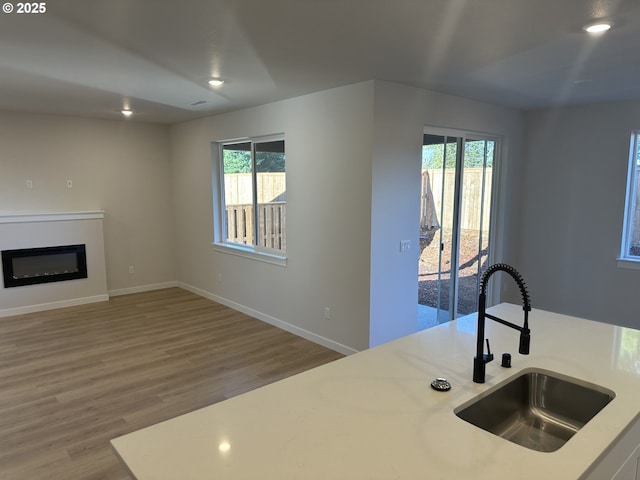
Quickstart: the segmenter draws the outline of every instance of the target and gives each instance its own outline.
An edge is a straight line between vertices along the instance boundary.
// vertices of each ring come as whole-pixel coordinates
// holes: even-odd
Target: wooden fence
[[[420,225],[423,230],[433,229],[450,223],[453,210],[453,206],[455,186],[455,170],[451,169],[431,169],[422,171],[422,196]],[[484,169],[480,167],[466,167],[464,171],[462,187],[461,212],[461,226],[462,230],[488,231],[490,222],[492,168]],[[483,174],[485,179],[484,196],[482,200]],[[444,202],[445,219],[440,218]],[[482,225],[480,225],[483,210]],[[444,189],[445,195],[441,195]]]
[[[282,250],[286,250],[286,202],[259,203],[257,246]],[[253,205],[249,204],[226,205],[227,239],[228,241],[246,244],[254,244],[254,228]]]
[[[224,174],[225,190],[225,202],[229,205],[239,205],[252,203],[253,199],[252,187],[253,183],[252,175],[249,173],[241,174]],[[257,173],[257,195],[258,203],[266,203],[276,201],[283,201],[286,194],[286,176],[285,172]]]

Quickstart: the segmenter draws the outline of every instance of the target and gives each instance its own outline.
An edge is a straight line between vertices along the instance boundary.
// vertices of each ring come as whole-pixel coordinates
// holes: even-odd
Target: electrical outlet
[[[32,189],[33,187],[33,181],[31,180],[26,180],[26,188],[28,189]]]
[[[325,307],[324,310],[324,317],[327,321],[328,320],[331,318],[331,309],[329,307]]]
[[[400,252],[404,252],[409,250],[411,245],[411,241],[409,240],[401,240],[400,243]]]
[[[68,179],[66,183],[68,189],[69,188],[73,188],[73,181],[70,179]]]
[[[218,273],[217,276],[217,280],[218,282],[222,282],[222,273]]]
[[[133,266],[129,266],[129,274],[135,274],[135,267]]]

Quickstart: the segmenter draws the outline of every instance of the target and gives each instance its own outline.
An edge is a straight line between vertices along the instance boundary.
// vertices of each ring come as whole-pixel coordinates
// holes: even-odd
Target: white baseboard
[[[289,332],[325,347],[346,355],[350,355],[358,352],[357,350],[311,332],[266,314],[206,291],[181,282],[177,282],[177,286],[198,295],[243,313]]]
[[[121,289],[109,290],[109,296],[117,296],[150,291],[168,288],[178,287],[179,286],[178,282],[174,281],[166,282],[137,286],[126,288]]]
[[[109,295],[99,295],[68,300],[52,302],[13,308],[0,310],[0,317],[5,317],[55,309],[92,303],[100,302],[109,300]]]

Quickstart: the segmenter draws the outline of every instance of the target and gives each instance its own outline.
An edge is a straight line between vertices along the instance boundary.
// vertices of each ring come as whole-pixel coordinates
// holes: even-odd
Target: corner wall
[[[171,128],[171,151],[177,243],[177,273],[181,286],[345,353],[364,349],[417,331],[417,266],[421,144],[424,125],[464,129],[503,136],[500,189],[496,214],[496,259],[512,262],[520,170],[517,162],[522,143],[522,115],[512,110],[385,82],[372,81],[176,125]],[[287,159],[287,229],[288,262],[285,268],[212,250],[213,216],[211,142],[234,138],[272,134],[285,132]],[[399,240],[410,240],[412,247],[408,253],[399,253]],[[325,306],[331,308],[331,320],[323,319]],[[497,295],[509,299],[507,289]]]

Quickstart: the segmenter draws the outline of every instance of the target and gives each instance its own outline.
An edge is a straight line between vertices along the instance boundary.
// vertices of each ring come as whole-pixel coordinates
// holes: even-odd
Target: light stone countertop
[[[533,309],[528,316],[531,330],[531,355],[518,355],[518,332],[487,319],[485,331],[496,359],[487,365],[486,384],[472,383],[476,325],[476,314],[390,342],[213,405],[112,440],[113,448],[138,480],[189,479],[333,480],[448,479],[578,479],[640,412],[640,331]],[[452,412],[457,407],[529,366],[549,370],[608,388],[616,393],[617,397],[556,452],[545,453],[533,451],[500,438],[460,419]],[[488,311],[521,326],[524,315],[519,305],[501,304]],[[446,377],[452,384],[451,391],[442,393],[429,388],[435,377]],[[511,352],[513,369],[500,367],[501,353]]]

